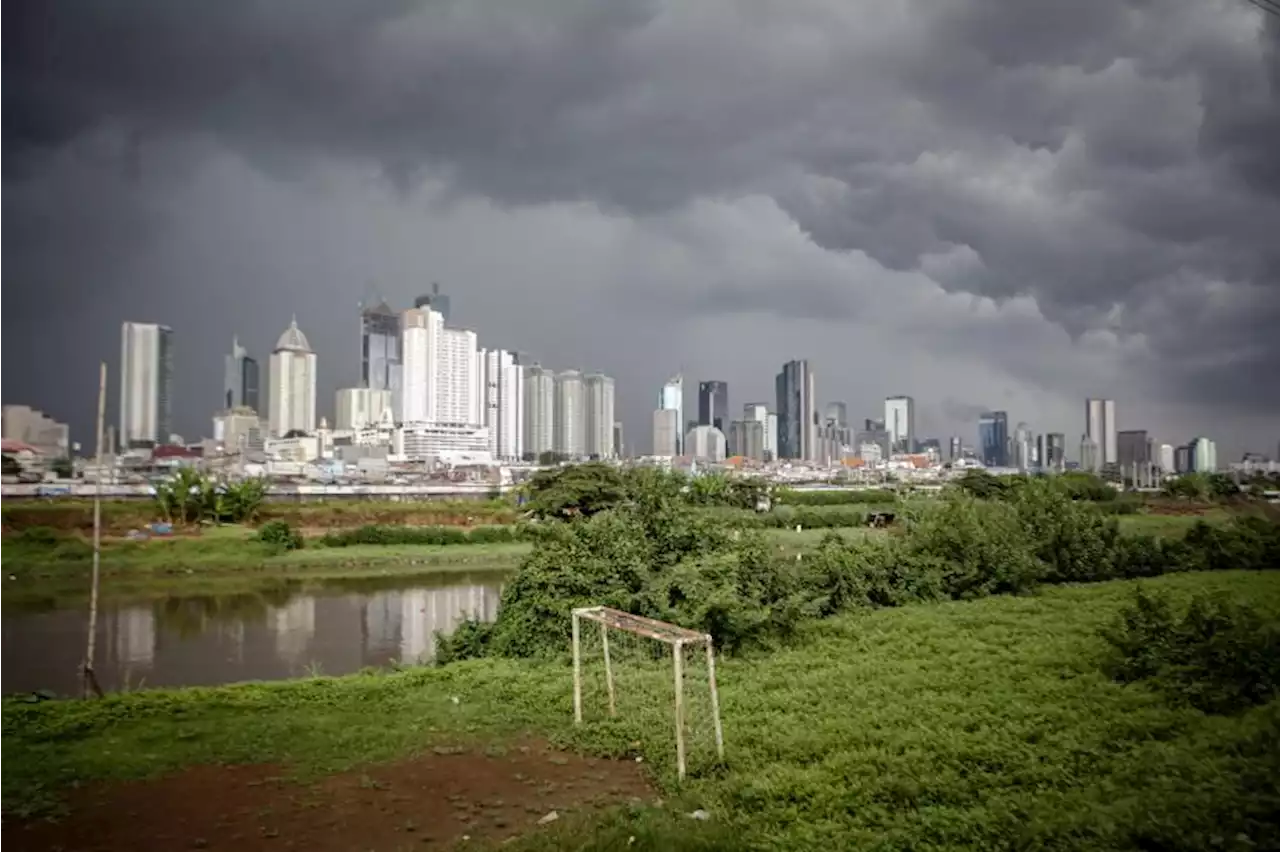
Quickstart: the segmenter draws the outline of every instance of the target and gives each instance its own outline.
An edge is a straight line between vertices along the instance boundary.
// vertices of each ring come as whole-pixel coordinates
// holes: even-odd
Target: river
[[[435,653],[434,633],[450,633],[463,618],[495,619],[502,587],[503,575],[479,573],[358,581],[274,581],[254,590],[223,594],[173,594],[152,600],[103,601],[100,607],[95,670],[103,690],[212,685],[254,680],[276,680],[313,674],[342,675],[373,666],[431,661]],[[9,694],[47,690],[59,695],[77,695],[80,685],[78,670],[85,651],[88,605],[47,609],[6,605],[3,614],[3,692]]]

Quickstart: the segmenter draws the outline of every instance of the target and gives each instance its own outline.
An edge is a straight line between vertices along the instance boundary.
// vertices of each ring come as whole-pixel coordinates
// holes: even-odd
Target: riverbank
[[[299,529],[340,529],[372,524],[405,524],[419,526],[467,526],[515,523],[520,513],[513,501],[506,499],[484,500],[432,500],[410,501],[373,500],[321,500],[295,503],[267,502],[261,505],[256,519],[260,524],[279,519]],[[91,501],[58,499],[45,501],[8,501],[0,510],[4,534],[8,536],[36,527],[91,535],[93,528],[93,505]],[[102,504],[103,532],[109,536],[126,536],[130,531],[144,528],[159,517],[153,501],[104,500]]]
[[[256,540],[256,531],[247,527],[224,526],[199,529],[170,537],[134,541],[117,537],[104,540],[101,565],[105,594],[138,598],[205,589],[251,589],[271,580],[302,576],[315,579],[410,576],[466,571],[513,572],[533,547],[527,540],[438,545],[406,544],[355,544],[344,546],[323,546],[325,530],[312,529],[299,550],[283,550]],[[46,542],[13,535],[4,542],[5,605],[72,605],[86,598],[91,561],[90,541],[76,533],[61,533]],[[1201,520],[1215,525],[1229,521],[1235,513],[1219,509],[1198,514],[1176,515],[1142,514],[1117,517],[1122,533],[1177,538]],[[782,528],[770,517],[765,535],[790,554],[816,546],[829,531],[853,539],[873,532],[863,527]],[[481,538],[488,526],[446,529],[452,536]],[[750,521],[754,513],[735,513]],[[505,537],[509,527],[495,527]],[[841,520],[838,512],[826,521]]]
[[[489,659],[391,674],[123,695],[86,703],[3,704],[4,805],[11,842],[24,849],[58,832],[20,823],[23,817],[57,810],[71,785],[99,782],[61,824],[68,833],[91,807],[103,848],[124,848],[112,838],[183,848],[240,830],[249,849],[266,837],[282,844],[316,802],[336,806],[352,826],[354,809],[430,808],[419,788],[396,786],[396,773],[420,760],[477,753],[496,763],[532,735],[596,757],[640,757],[664,803],[601,811],[572,801],[547,829],[533,825],[574,788],[596,785],[586,769],[540,796],[542,808],[523,815],[514,849],[692,849],[951,848],[1194,849],[1263,846],[1278,837],[1274,806],[1280,770],[1273,744],[1280,717],[1277,701],[1228,718],[1172,705],[1153,689],[1110,681],[1099,664],[1107,648],[1097,631],[1115,618],[1137,584],[1183,602],[1201,591],[1246,599],[1273,616],[1280,614],[1280,574],[1220,572],[1176,575],[1141,581],[1043,588],[1034,595],[861,611],[809,624],[780,651],[720,659],[719,679],[728,763],[722,771],[703,766],[683,785],[676,784],[669,707],[656,697],[671,672],[617,657],[621,717],[608,721],[595,689],[584,728],[572,726],[571,671],[566,662]],[[111,804],[180,782],[191,766],[271,764],[257,795],[271,804],[225,815],[228,826],[185,822],[182,836],[138,837],[139,818]],[[468,817],[430,827],[385,818],[372,837],[346,837],[340,824],[300,838],[315,848],[445,848],[466,833],[478,842],[507,831],[467,800],[458,810]],[[212,802],[243,787],[235,770],[206,769],[202,794]],[[707,726],[695,725],[690,748],[706,748]],[[684,816],[697,807],[710,814],[706,823]],[[630,696],[655,696],[638,707]],[[474,802],[495,798],[473,790]]]

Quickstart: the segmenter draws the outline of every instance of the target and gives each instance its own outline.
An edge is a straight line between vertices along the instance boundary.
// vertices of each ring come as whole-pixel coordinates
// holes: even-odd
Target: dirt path
[[[465,838],[499,840],[537,830],[539,821],[555,810],[560,817],[633,800],[651,801],[655,796],[636,763],[589,759],[559,752],[540,742],[523,742],[485,753],[457,752],[442,747],[412,760],[331,776],[306,786],[288,781],[283,769],[267,766],[197,767],[160,779],[90,785],[70,796],[70,814],[57,822],[9,822],[5,829],[11,850],[64,850],[219,849],[243,851],[291,849],[342,852],[353,850],[444,849]]]

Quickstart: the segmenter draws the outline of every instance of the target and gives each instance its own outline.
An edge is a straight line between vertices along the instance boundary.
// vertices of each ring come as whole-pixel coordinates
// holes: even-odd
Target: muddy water
[[[152,600],[104,601],[100,608],[95,669],[104,690],[224,684],[249,680],[275,680],[317,673],[337,675],[398,662],[424,662],[435,656],[434,632],[449,633],[466,616],[490,620],[496,616],[503,577],[499,574],[451,574],[386,581],[275,582],[251,591],[228,594],[174,595]],[[5,606],[2,621],[3,692],[7,694],[45,690],[61,695],[78,692],[78,670],[85,651],[88,607],[79,605],[38,611],[29,606]]]

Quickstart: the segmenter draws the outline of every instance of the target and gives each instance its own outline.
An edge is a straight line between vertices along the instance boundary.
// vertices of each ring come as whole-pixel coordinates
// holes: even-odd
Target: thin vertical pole
[[[602,621],[600,627],[609,704],[609,710],[610,716],[616,716],[616,703],[614,682],[612,672],[608,633],[608,625]]]
[[[82,697],[88,698],[90,690],[100,693],[94,671],[100,575],[101,517],[101,500],[103,469],[103,437],[107,372],[107,365],[102,361],[100,368],[98,407],[96,423],[96,465],[97,471],[95,479],[94,506],[93,547],[89,616],[86,652],[82,668]]]
[[[718,757],[723,761],[724,755],[723,735],[718,695],[718,690],[715,666],[715,659],[712,636],[706,635],[706,649],[711,707],[713,716],[715,738]]]
[[[684,780],[686,772],[683,687],[683,640],[678,640],[673,643],[674,681],[675,715],[678,775],[679,780]]]
[[[582,720],[581,666],[580,633],[580,615],[575,611],[572,615],[572,631],[574,682],[573,692],[574,712],[575,724],[580,724]]]

